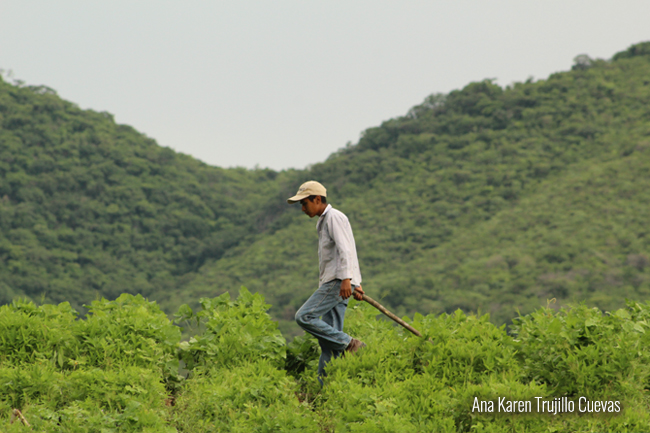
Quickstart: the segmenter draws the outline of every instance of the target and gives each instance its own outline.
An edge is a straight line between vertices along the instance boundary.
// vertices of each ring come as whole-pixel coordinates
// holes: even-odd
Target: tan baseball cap
[[[326,189],[323,185],[316,181],[309,181],[302,184],[299,188],[297,194],[287,200],[288,204],[292,204],[297,202],[312,195],[322,196],[326,197]]]

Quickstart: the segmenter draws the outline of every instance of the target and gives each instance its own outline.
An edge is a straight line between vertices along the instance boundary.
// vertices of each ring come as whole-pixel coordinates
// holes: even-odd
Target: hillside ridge
[[[162,147],[130,127],[116,124],[110,115],[77,108],[45,87],[0,83],[0,304],[22,296],[51,302],[69,301],[77,309],[98,297],[116,298],[120,293],[140,293],[159,302],[170,313],[183,303],[197,304],[199,297],[237,291],[241,284],[263,294],[273,306],[271,312],[285,332],[291,329],[293,312],[315,288],[317,273],[315,222],[284,202],[304,180],[317,179],[326,185],[331,203],[349,216],[356,236],[365,288],[400,314],[449,312],[456,309],[489,311],[496,322],[509,321],[518,309],[528,313],[553,296],[560,304],[581,299],[609,310],[621,306],[626,293],[644,299],[650,289],[646,263],[650,250],[644,230],[646,151],[650,133],[650,42],[643,42],[614,55],[611,62],[579,55],[570,71],[554,73],[548,79],[514,84],[503,88],[486,79],[445,95],[431,95],[404,115],[365,130],[358,143],[333,153],[327,160],[303,170],[249,170],[212,167]],[[574,176],[575,170],[604,173],[607,185]],[[502,219],[510,222],[512,232],[486,228]],[[619,214],[615,222],[606,217],[607,199]],[[597,235],[587,233],[582,223],[602,227]],[[557,225],[540,225],[539,218],[554,219]],[[579,195],[571,187],[578,181],[582,184]],[[525,248],[512,243],[518,238],[525,240]]]

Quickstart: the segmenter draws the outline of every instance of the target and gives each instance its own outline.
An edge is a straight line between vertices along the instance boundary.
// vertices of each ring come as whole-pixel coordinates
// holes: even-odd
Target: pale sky
[[[277,1],[63,0],[0,0],[0,67],[27,84],[50,86],[63,98],[89,109],[113,113],[117,122],[131,125],[159,143],[217,166],[269,167],[274,169],[299,168],[325,160],[328,155],[350,142],[356,143],[363,130],[400,115],[432,93],[447,92],[486,78],[495,78],[500,85],[547,77],[551,73],[570,69],[575,56],[582,54],[605,59],[635,43],[650,40],[650,0],[530,0],[493,0],[386,1],[380,0]]]

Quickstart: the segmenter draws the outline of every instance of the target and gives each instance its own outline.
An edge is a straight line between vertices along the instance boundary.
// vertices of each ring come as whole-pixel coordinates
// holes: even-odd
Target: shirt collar
[[[326,208],[320,216],[317,222],[317,227],[319,227],[326,214],[331,208],[331,204],[328,204]]]

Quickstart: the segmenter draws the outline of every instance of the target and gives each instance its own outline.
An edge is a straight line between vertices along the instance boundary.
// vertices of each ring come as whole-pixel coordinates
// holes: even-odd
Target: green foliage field
[[[181,342],[181,331],[155,304],[139,296],[123,295],[114,301],[96,300],[84,320],[67,304],[38,306],[21,300],[0,308],[0,430],[4,432],[313,432],[596,432],[601,431],[634,432],[650,430],[649,398],[650,380],[650,303],[627,302],[627,307],[608,313],[581,305],[562,309],[543,308],[515,320],[511,336],[484,316],[468,315],[459,310],[451,314],[415,316],[411,323],[424,334],[420,339],[385,320],[377,320],[377,311],[367,304],[351,301],[346,317],[346,330],[369,345],[355,354],[332,360],[322,389],[316,379],[317,342],[309,337],[298,337],[287,345],[261,296],[242,288],[237,299],[231,300],[228,294],[212,299],[202,299],[198,309],[183,305],[175,315],[177,324],[183,324],[191,337]],[[493,413],[473,411],[474,399],[497,402],[499,398],[535,401],[536,396],[548,400],[558,397],[620,402],[620,413]],[[12,409],[19,409],[32,427],[9,421]]]

